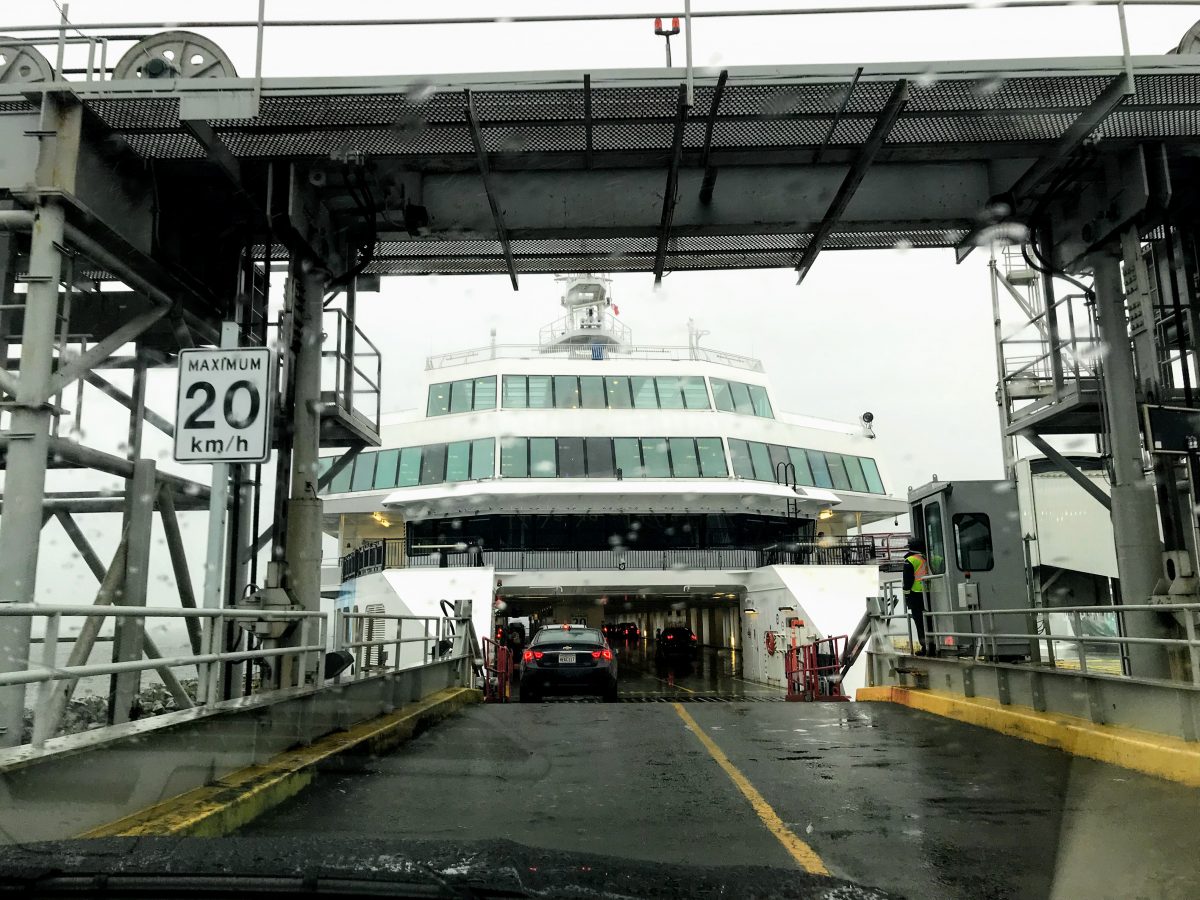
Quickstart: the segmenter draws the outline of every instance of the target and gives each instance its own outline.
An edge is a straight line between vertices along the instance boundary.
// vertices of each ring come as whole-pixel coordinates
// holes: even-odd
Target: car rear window
[[[690,636],[692,633],[690,629],[686,628],[675,627],[666,629],[662,633],[663,635],[672,634],[678,636]]]
[[[593,644],[602,645],[604,640],[600,632],[594,630],[574,629],[567,631],[556,629],[550,630],[541,630],[534,639],[531,646],[549,643]]]

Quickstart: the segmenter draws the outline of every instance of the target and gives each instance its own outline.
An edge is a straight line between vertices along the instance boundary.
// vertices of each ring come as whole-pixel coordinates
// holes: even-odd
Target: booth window
[[[990,571],[994,565],[992,538],[989,517],[982,513],[957,513],[952,518],[957,566],[962,571]]]

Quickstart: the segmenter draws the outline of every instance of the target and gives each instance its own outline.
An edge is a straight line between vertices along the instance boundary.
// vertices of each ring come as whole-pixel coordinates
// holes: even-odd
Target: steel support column
[[[492,182],[490,165],[480,126],[475,114],[472,96],[469,90],[465,92],[465,113],[476,155],[480,174],[491,213],[497,237],[501,245],[513,289],[518,290],[518,278],[508,233]]]
[[[1104,359],[1103,399],[1107,413],[1108,439],[1112,462],[1111,508],[1122,600],[1128,604],[1147,604],[1159,577],[1162,547],[1153,484],[1144,476],[1134,366],[1125,314],[1123,285],[1118,258],[1107,253],[1096,253],[1092,258],[1100,337],[1106,352]],[[1164,648],[1147,645],[1131,645],[1129,651],[1131,674],[1138,677],[1165,678],[1170,672]],[[1157,613],[1123,613],[1124,633],[1131,637],[1163,638],[1169,636]]]
[[[127,537],[128,547],[121,606],[147,606],[148,571],[156,485],[154,460],[139,459],[134,462],[134,475],[129,484],[130,507]],[[111,677],[109,718],[111,724],[118,724],[137,717],[133,714],[141,687],[141,672],[121,672]],[[145,623],[143,618],[119,617],[114,624],[114,662],[139,661],[143,656]]]
[[[0,519],[0,603],[32,603],[35,599],[35,586],[52,411],[43,403],[52,375],[56,331],[64,215],[56,200],[45,200],[39,205],[31,233],[28,284],[22,335],[20,381],[7,435],[5,483],[5,513]],[[28,618],[0,618],[0,673],[25,669],[28,656],[31,623]],[[0,688],[0,747],[16,746],[22,739],[25,687]]]
[[[287,508],[286,558],[289,590],[292,600],[304,609],[316,611],[320,609],[322,541],[322,503],[318,491],[318,467],[321,412],[322,318],[326,273],[320,269],[293,265],[292,277],[295,282],[293,309],[295,327],[299,329],[299,348],[295,355],[292,464],[290,497]],[[290,683],[286,665],[282,659],[280,667],[284,685]],[[295,644],[301,639],[298,628],[283,644]]]
[[[686,88],[683,84],[679,89],[671,155],[663,197],[663,202],[653,269],[655,284],[660,283],[665,269],[666,259],[678,196],[678,178],[682,155],[683,139],[688,110]]]
[[[825,214],[802,253],[796,268],[798,275],[797,285],[802,283],[827,240],[842,217],[846,209],[887,138],[908,100],[908,85],[906,80],[900,79],[896,83],[883,110],[838,189]]]

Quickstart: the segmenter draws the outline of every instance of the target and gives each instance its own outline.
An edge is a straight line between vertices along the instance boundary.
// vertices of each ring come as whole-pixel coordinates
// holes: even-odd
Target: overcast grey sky
[[[786,410],[845,420],[873,410],[896,494],[930,477],[985,478],[1001,475],[990,304],[983,252],[957,267],[951,251],[894,250],[869,253],[824,252],[800,289],[791,270],[673,274],[655,291],[649,274],[617,276],[615,290],[622,316],[640,343],[685,343],[687,318],[711,332],[706,345],[761,357],[775,383],[779,405]],[[754,65],[1106,55],[1120,53],[1116,10],[1082,4],[1065,9],[1002,10],[983,0],[969,11],[737,20],[699,20],[693,38],[698,67]],[[587,70],[662,64],[662,45],[648,20],[638,22],[468,27],[286,29],[267,32],[264,75],[404,74],[551,69]],[[362,324],[385,353],[384,408],[399,409],[416,404],[419,374],[425,354],[485,344],[493,326],[501,342],[533,342],[539,326],[558,315],[558,290],[549,277],[524,276],[515,295],[504,277],[394,279],[360,302]],[[607,3],[574,0],[411,3],[296,0],[268,0],[267,17],[507,15],[553,11],[654,11],[647,2]],[[254,18],[255,0],[72,0],[69,13],[74,22]],[[53,523],[46,529],[39,569],[39,597],[87,601],[96,585]],[[1128,16],[1134,53],[1159,53],[1175,45],[1199,14],[1197,8],[1130,8]],[[93,393],[84,420],[85,442],[112,451],[125,435],[118,408]],[[0,13],[0,26],[55,22],[59,14],[50,0],[7,1]],[[209,31],[244,74],[253,72],[253,31]],[[89,516],[84,525],[107,560],[116,544],[115,517]],[[160,371],[151,378],[150,403],[168,414],[174,402],[173,373]],[[198,589],[203,556],[203,515],[184,516]],[[151,583],[169,591],[173,583],[159,535]],[[54,473],[51,488],[97,487],[98,477]],[[167,440],[147,428],[147,452],[171,469]],[[694,9],[763,8],[769,2],[697,1]],[[829,6],[829,1],[791,0],[780,7]],[[208,467],[189,467],[187,475],[208,480]],[[683,60],[682,40],[675,41],[676,61]],[[664,13],[683,3],[662,3]]]

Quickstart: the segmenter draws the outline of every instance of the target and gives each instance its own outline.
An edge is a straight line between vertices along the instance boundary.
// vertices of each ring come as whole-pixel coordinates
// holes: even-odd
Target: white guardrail
[[[998,655],[997,641],[1023,641],[1029,643],[1031,657],[1057,667],[1056,647],[1073,647],[1071,654],[1080,674],[1089,674],[1088,646],[1115,648],[1123,657],[1131,646],[1148,646],[1186,650],[1189,656],[1190,682],[1200,687],[1200,640],[1197,636],[1197,621],[1200,617],[1200,603],[1166,603],[1095,606],[1029,607],[988,610],[970,609],[941,609],[925,612],[927,638],[934,642],[940,638],[958,638],[975,640],[975,655]],[[1121,615],[1148,612],[1176,615],[1185,635],[1181,638],[1132,637],[1120,635],[1091,635],[1083,633],[1083,616]],[[882,639],[872,645],[891,649],[890,638],[897,636],[885,624],[899,619],[907,622],[910,648],[914,646],[911,618],[907,613],[873,613],[873,636]],[[996,617],[1023,617],[1032,626],[1028,631],[997,630]],[[967,617],[966,630],[942,630],[931,626],[940,618],[951,618],[956,624],[960,617]],[[1052,616],[1066,616],[1070,631],[1053,632]],[[1010,628],[1013,620],[1009,618],[1003,625]],[[979,630],[970,630],[977,619]]]
[[[221,698],[220,675],[224,664],[273,659],[292,660],[292,666],[279,665],[279,679],[287,674],[287,683],[274,683],[255,692],[255,696],[326,682],[322,669],[325,652],[348,651],[354,658],[351,680],[433,663],[473,658],[470,617],[410,616],[333,611],[334,627],[330,629],[330,614],[321,611],[212,609],[43,604],[0,604],[0,617],[26,617],[45,620],[42,636],[31,641],[31,648],[41,644],[39,658],[30,658],[25,669],[0,673],[0,689],[37,685],[31,743],[40,748],[57,730],[65,708],[79,680],[98,676],[157,670],[181,707],[216,704]],[[171,619],[198,619],[203,621],[199,653],[114,662],[91,663],[71,660],[64,666],[57,661],[62,648],[74,644],[75,637],[61,638],[63,619],[75,617],[85,620],[80,629],[96,629],[108,617],[149,621]],[[244,650],[224,649],[226,625],[230,623],[290,623],[299,633],[288,637],[296,643],[291,646],[265,646]],[[173,670],[195,666],[197,686],[194,702],[181,688]],[[421,643],[420,653],[402,654],[401,645]],[[341,674],[330,680],[330,685],[345,682],[346,675]],[[383,648],[395,645],[395,655],[389,658]],[[386,636],[387,623],[394,623],[394,633]]]

